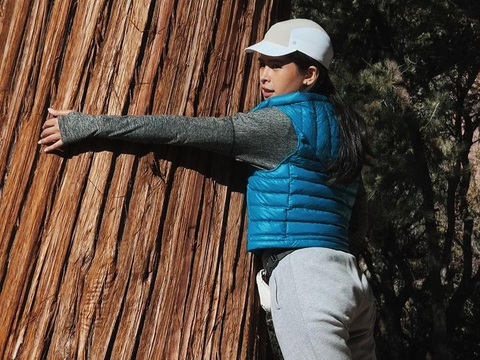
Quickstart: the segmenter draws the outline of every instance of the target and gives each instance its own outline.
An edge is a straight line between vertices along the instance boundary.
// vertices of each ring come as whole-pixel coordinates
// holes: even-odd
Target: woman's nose
[[[264,83],[268,81],[269,79],[269,68],[267,66],[260,68],[260,79],[261,83]]]

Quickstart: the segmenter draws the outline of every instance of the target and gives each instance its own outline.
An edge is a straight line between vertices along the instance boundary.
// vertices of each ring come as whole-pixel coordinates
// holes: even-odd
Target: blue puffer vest
[[[248,180],[247,195],[248,220],[247,249],[253,252],[268,248],[326,247],[349,252],[348,237],[348,225],[359,182],[353,182],[345,186],[339,185],[327,185],[327,175],[322,172],[329,160],[337,157],[339,136],[337,120],[332,105],[326,97],[316,94],[295,92],[270,98],[258,105],[253,111],[268,107],[276,107],[290,117],[297,135],[298,141],[296,150],[282,161],[277,167],[271,170],[255,170]]]

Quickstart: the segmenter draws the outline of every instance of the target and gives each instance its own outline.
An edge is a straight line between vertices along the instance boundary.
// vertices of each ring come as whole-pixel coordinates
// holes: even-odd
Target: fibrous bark
[[[245,219],[244,188],[247,168],[226,158],[191,149],[89,141],[67,149],[59,155],[44,155],[36,144],[49,106],[91,113],[130,114],[164,113],[194,115],[228,115],[251,108],[258,99],[255,71],[243,49],[261,37],[285,4],[271,0],[164,0],[55,0],[0,0],[0,306],[0,358],[139,359],[231,359],[266,358],[263,316],[254,297],[254,258],[245,252]]]

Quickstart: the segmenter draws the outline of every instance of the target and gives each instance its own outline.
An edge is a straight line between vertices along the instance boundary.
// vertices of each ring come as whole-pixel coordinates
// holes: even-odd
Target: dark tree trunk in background
[[[256,71],[242,49],[262,37],[271,22],[289,11],[281,1],[267,0],[141,0],[0,0],[0,307],[0,359],[27,359],[265,359],[267,350],[263,315],[254,296],[254,258],[245,252],[245,215],[244,188],[247,168],[226,158],[186,148],[137,146],[132,144],[91,141],[67,149],[59,155],[44,155],[37,144],[47,107],[69,108],[88,113],[132,114],[165,113],[193,115],[230,115],[250,108],[259,100]]]

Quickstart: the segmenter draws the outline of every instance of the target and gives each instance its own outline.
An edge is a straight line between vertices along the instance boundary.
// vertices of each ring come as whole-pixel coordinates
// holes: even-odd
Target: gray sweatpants
[[[359,270],[356,259],[352,254],[325,248],[298,249],[285,257],[274,270],[269,281],[273,322],[276,335],[285,360],[312,360],[316,359],[339,360],[375,360],[375,347],[373,334],[375,318],[375,307],[373,295],[364,274]]]

